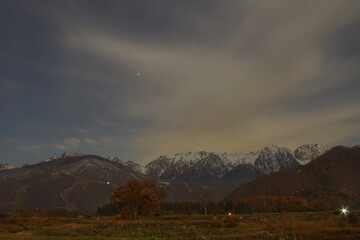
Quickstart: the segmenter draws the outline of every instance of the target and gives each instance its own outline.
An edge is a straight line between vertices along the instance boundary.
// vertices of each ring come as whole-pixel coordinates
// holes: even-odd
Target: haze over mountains
[[[250,153],[234,152],[217,153],[201,151],[184,153],[160,157],[150,162],[144,167],[131,161],[123,161],[116,157],[110,157],[104,158],[99,156],[68,153],[52,157],[36,164],[15,168],[6,164],[1,165],[3,169],[0,173],[0,207],[8,210],[17,205],[24,205],[36,209],[58,207],[74,210],[94,211],[96,207],[109,202],[111,194],[118,185],[125,183],[131,179],[141,179],[152,178],[156,180],[163,186],[167,188],[167,201],[193,200],[199,198],[204,191],[209,191],[212,198],[222,199],[240,185],[253,180],[263,175],[295,167],[310,161],[324,153],[327,149],[317,144],[309,144],[297,148],[294,152],[287,148],[271,145]]]

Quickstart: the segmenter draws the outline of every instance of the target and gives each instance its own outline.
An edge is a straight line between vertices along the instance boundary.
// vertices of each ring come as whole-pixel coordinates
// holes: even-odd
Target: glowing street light
[[[347,208],[342,208],[341,211],[342,214],[347,215],[348,213],[349,212]]]

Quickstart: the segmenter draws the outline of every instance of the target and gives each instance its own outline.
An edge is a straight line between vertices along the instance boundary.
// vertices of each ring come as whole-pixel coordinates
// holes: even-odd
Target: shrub
[[[227,216],[224,221],[225,227],[233,227],[237,226],[240,221],[238,217],[231,215],[233,216]]]
[[[213,228],[220,228],[224,227],[224,221],[215,217],[211,219],[210,222],[210,226]]]
[[[69,218],[73,217],[73,218],[77,216],[78,214],[78,213],[73,211],[69,211],[65,209],[61,208],[49,208],[45,209],[42,209],[39,214],[40,216],[45,217],[53,217],[51,218],[64,217]]]
[[[100,216],[115,216],[119,214],[120,213],[120,209],[118,205],[114,203],[109,203],[104,205],[103,205],[97,208],[97,215]]]
[[[20,217],[29,218],[33,216],[33,211],[30,209],[23,206],[15,206],[13,210],[12,215],[16,217]]]

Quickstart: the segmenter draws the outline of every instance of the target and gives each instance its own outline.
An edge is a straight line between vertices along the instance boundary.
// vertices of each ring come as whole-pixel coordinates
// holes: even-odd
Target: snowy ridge
[[[126,161],[121,160],[119,157],[114,156],[112,157],[107,157],[106,159],[110,161],[119,163],[124,165],[136,172],[142,173],[143,171],[143,167],[141,165],[130,160]]]
[[[49,158],[44,160],[43,162],[49,162],[55,160],[66,158],[73,158],[81,156],[83,156],[83,154],[75,153],[63,153],[62,155],[58,156],[53,156]]]
[[[0,161],[0,171],[3,170],[9,169],[13,169],[17,167],[12,165],[11,165],[5,162]]]
[[[270,145],[265,147],[260,151],[260,153],[258,157],[255,161],[253,166],[261,172],[265,174],[269,174],[272,172],[276,172],[285,169],[298,166],[299,164],[295,158],[292,151],[290,149],[283,147],[279,147],[274,145]]]
[[[115,156],[111,157],[106,157],[106,159],[111,161],[114,162],[115,162],[123,164],[125,162],[123,161],[119,158]]]
[[[295,149],[294,154],[295,157],[301,165],[307,164],[308,163],[312,160],[318,157],[330,149],[328,149],[321,145],[317,144],[305,144]]]
[[[202,159],[208,156],[210,153],[203,151],[199,151],[197,152],[191,152],[176,154],[172,155],[162,156],[146,165],[144,169],[145,174],[158,177],[161,176],[168,176],[167,178],[175,179],[178,176],[183,175],[184,171],[193,166]]]
[[[151,176],[164,178],[165,179],[175,179],[181,176],[191,169],[193,174],[194,171],[206,168],[208,173],[219,178],[239,165],[248,165],[253,167],[257,170],[264,174],[268,174],[274,172],[304,164],[314,159],[324,153],[327,149],[318,144],[308,144],[298,147],[294,152],[287,148],[274,145],[269,145],[259,150],[251,152],[210,152],[202,151],[182,153],[171,155],[160,156],[159,158],[152,161],[144,167],[144,173]]]
[[[225,161],[228,162],[234,166],[241,164],[249,164],[253,165],[255,161],[258,157],[260,153],[260,150],[256,151],[247,153],[241,152],[218,152],[213,154],[215,154]]]

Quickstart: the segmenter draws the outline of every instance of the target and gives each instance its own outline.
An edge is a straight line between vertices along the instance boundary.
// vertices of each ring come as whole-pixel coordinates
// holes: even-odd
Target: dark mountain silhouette
[[[338,146],[331,149],[316,159],[305,165],[275,173],[263,176],[251,182],[242,185],[227,197],[225,200],[233,199],[241,197],[247,197],[259,195],[293,195],[308,198],[313,198],[321,196],[334,195],[349,199],[359,196],[360,192],[360,179],[359,175],[360,165],[360,146],[350,147],[351,148]]]
[[[0,171],[0,206],[4,209],[10,209],[14,206],[19,205],[23,205],[34,209],[49,208],[65,208],[71,210],[93,211],[98,206],[108,202],[111,194],[118,185],[125,183],[129,180],[134,178],[145,179],[146,176],[133,171],[124,165],[93,155],[85,155],[65,156],[19,168]]]

